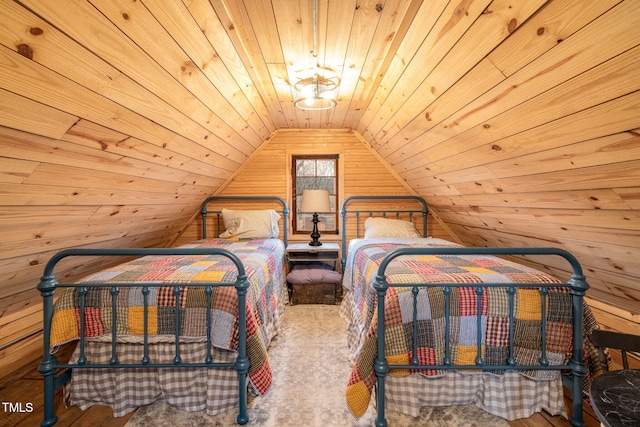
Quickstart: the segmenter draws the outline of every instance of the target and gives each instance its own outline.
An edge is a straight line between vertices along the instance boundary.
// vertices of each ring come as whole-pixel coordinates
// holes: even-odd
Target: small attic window
[[[339,154],[315,154],[313,155],[292,155],[292,191],[293,199],[292,220],[293,224],[292,229],[293,234],[308,234],[313,230],[312,215],[300,212],[303,191],[309,189],[327,190],[330,196],[331,214],[319,214],[320,221],[318,225],[319,231],[324,234],[338,234],[338,166]]]

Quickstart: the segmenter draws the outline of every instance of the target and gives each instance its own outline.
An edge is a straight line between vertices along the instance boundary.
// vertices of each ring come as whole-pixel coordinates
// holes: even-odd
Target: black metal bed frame
[[[44,355],[38,369],[44,380],[44,418],[40,426],[50,426],[56,423],[54,400],[55,390],[70,380],[72,369],[131,368],[192,368],[196,367],[217,368],[225,368],[234,367],[238,373],[239,391],[239,413],[236,420],[238,424],[246,424],[249,420],[247,409],[247,376],[250,365],[247,354],[246,299],[249,282],[242,262],[236,255],[226,249],[216,248],[121,248],[119,249],[70,249],[59,252],[50,259],[45,267],[43,275],[37,287],[43,297],[43,313]],[[109,364],[86,364],[84,328],[84,307],[87,290],[92,287],[105,287],[105,283],[82,283],[78,284],[60,283],[55,278],[54,269],[61,260],[70,257],[103,256],[133,256],[138,257],[147,255],[212,255],[226,257],[234,263],[238,272],[235,283],[206,282],[169,284],[165,283],[126,283],[107,287],[111,288],[112,319],[111,359]],[[152,363],[148,356],[148,295],[151,288],[164,287],[173,286],[177,308],[181,286],[204,287],[208,307],[206,320],[207,330],[206,340],[207,355],[204,361],[196,363],[188,363],[183,361],[180,355],[179,333],[180,327],[180,314],[176,309],[175,330],[175,350],[173,363]],[[141,286],[144,300],[143,305],[144,319],[143,356],[139,364],[123,364],[118,361],[116,335],[116,300],[119,288]],[[236,288],[238,299],[238,326],[239,330],[238,355],[235,362],[213,362],[211,354],[211,298],[213,287],[232,286]],[[60,363],[50,351],[50,338],[56,289],[77,288],[80,302],[80,323],[79,356],[77,363]],[[288,219],[289,211],[286,203],[282,198],[275,196],[210,196],[202,203],[202,238],[206,238],[206,218],[209,211],[207,206],[211,201],[218,200],[276,201],[282,204],[281,212],[284,217],[284,240],[286,245],[288,234]],[[56,375],[59,370],[64,370],[61,374]]]
[[[201,208],[202,238],[206,238],[207,232],[207,218],[209,213],[216,213],[216,229],[218,232],[222,229],[220,224],[222,210],[217,210],[213,211],[208,209],[208,205],[211,201],[218,200],[236,201],[239,200],[264,201],[274,201],[281,204],[282,208],[276,211],[283,215],[283,239],[285,246],[288,244],[288,228],[289,222],[288,220],[290,212],[286,201],[280,197],[276,196],[211,196],[203,201]]]
[[[567,251],[556,248],[448,248],[411,247],[398,249],[388,253],[380,263],[373,286],[376,292],[377,306],[377,353],[374,365],[377,381],[377,415],[375,421],[376,427],[386,427],[385,410],[385,380],[390,369],[481,370],[558,370],[569,372],[571,377],[572,407],[571,425],[578,427],[584,426],[583,413],[583,380],[587,370],[583,357],[583,346],[584,296],[589,286],[583,274],[582,269],[577,259]],[[397,257],[412,255],[548,255],[559,256],[568,262],[572,270],[571,278],[565,284],[519,283],[515,284],[495,283],[483,283],[481,287],[475,284],[439,283],[388,284],[385,273],[387,268]],[[420,365],[416,357],[407,365],[389,364],[385,357],[385,298],[387,290],[391,286],[411,288],[413,295],[413,354],[416,355],[417,337],[417,298],[419,287],[442,287],[445,295],[445,357],[442,365]],[[546,317],[542,317],[541,337],[542,349],[539,365],[517,365],[514,357],[514,296],[517,288],[535,287],[541,289],[542,313],[546,312],[546,301],[547,287],[569,287],[572,296],[573,324],[573,353],[568,363],[559,365],[551,365],[547,359],[546,346]],[[509,333],[510,347],[509,356],[503,365],[484,365],[481,355],[481,300],[483,287],[498,287],[507,288],[509,295],[510,329]],[[478,346],[474,365],[452,365],[449,356],[449,299],[452,287],[471,287],[476,289],[478,312],[477,316]],[[370,214],[379,211],[348,209],[347,205],[354,200],[417,200],[424,208],[415,212],[422,212],[425,216],[425,229],[422,235],[426,237],[426,202],[418,196],[354,196],[344,200],[341,210],[343,253],[342,261],[343,271],[346,264],[346,217],[349,212],[358,215],[362,212]],[[387,212],[407,212],[405,211],[387,210]]]
[[[347,217],[349,213],[353,213],[356,219],[355,230],[356,235],[355,238],[359,238],[360,220],[360,216],[372,217],[376,214],[380,214],[383,217],[387,217],[388,212],[394,214],[397,220],[403,214],[408,215],[409,221],[413,220],[414,214],[420,214],[422,221],[422,236],[427,238],[427,228],[428,208],[424,199],[418,196],[350,196],[343,201],[340,212],[341,218],[341,225],[342,253],[341,264],[343,273],[346,263],[348,249],[347,240]],[[350,210],[346,207],[351,203],[356,203],[359,201],[374,201],[372,200],[385,201],[399,201],[419,204],[422,208],[388,209],[354,209]]]

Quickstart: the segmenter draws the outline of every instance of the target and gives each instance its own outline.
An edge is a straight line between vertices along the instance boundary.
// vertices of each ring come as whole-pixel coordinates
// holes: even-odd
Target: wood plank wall
[[[285,130],[275,133],[245,164],[237,166],[225,185],[216,162],[209,166],[198,160],[195,152],[174,153],[168,148],[151,149],[101,126],[80,119],[59,139],[0,127],[0,137],[3,149],[0,198],[3,207],[0,216],[0,255],[0,373],[21,361],[24,355],[41,351],[41,299],[36,287],[46,262],[57,251],[70,247],[140,247],[173,246],[200,238],[199,210],[201,201],[221,187],[224,195],[278,195],[290,201],[288,182],[288,158],[293,153],[340,153],[343,181],[341,197],[357,194],[410,194],[410,190],[379,159],[377,155],[355,132],[346,130]],[[59,275],[66,280],[73,280],[105,266],[107,259],[69,260],[60,265]],[[430,232],[447,237],[447,231],[432,218]],[[292,237],[303,240],[307,234]],[[240,203],[233,207],[247,208]]]
[[[473,70],[456,81],[454,90],[446,91],[423,110],[418,106],[430,104],[420,99],[426,88],[410,91],[410,100],[394,111],[367,112],[358,128],[383,157],[415,191],[426,198],[457,236],[470,246],[559,246],[573,253],[581,261],[591,288],[588,293],[604,325],[637,333],[640,308],[640,217],[638,213],[640,156],[640,91],[640,2],[595,2],[550,2],[508,39],[486,55]],[[466,59],[467,52],[453,51],[429,76],[434,88],[447,89],[452,73],[445,65]],[[568,277],[558,260],[545,259],[543,264],[558,276]],[[382,129],[377,123],[386,121],[394,126]],[[415,107],[423,113],[409,117]],[[559,17],[572,17],[561,25]]]
[[[143,247],[166,246],[193,215],[202,200],[224,182],[224,176],[232,173],[219,168],[219,159],[199,155],[197,148],[177,153],[170,147],[161,147],[124,136],[108,128],[83,120],[77,120],[58,138],[0,127],[0,144],[3,152],[0,158],[0,264],[0,367],[21,359],[23,352],[41,350],[41,338],[34,336],[26,340],[11,344],[38,331],[42,326],[41,298],[36,288],[46,262],[57,251],[71,247]],[[59,277],[72,280],[104,266],[107,259],[69,259],[60,264]],[[34,132],[46,133],[41,128],[34,127]]]
[[[340,203],[346,198],[353,195],[404,195],[415,194],[395,174],[363,140],[357,133],[347,130],[282,130],[275,133],[242,167],[219,194],[224,195],[253,195],[270,194],[279,196],[291,203],[290,167],[292,154],[339,154]],[[429,219],[429,235],[452,240],[456,239],[440,221],[432,214]],[[190,224],[175,244],[181,244],[199,238],[201,230],[199,215]],[[290,235],[290,241],[308,241],[308,233]],[[341,235],[323,235],[322,241],[340,241]],[[350,235],[356,237],[352,225],[356,226],[354,222],[349,224]],[[234,207],[249,208],[247,204],[237,203]],[[368,207],[378,206],[381,204],[372,204]]]
[[[44,262],[57,250],[71,246],[164,246],[188,237],[202,197],[222,189],[225,194],[270,191],[288,197],[284,162],[291,151],[342,150],[345,183],[343,196],[374,191],[397,194],[417,192],[428,200],[440,233],[475,246],[558,246],[575,254],[586,269],[594,310],[605,327],[637,333],[640,316],[640,4],[639,0],[467,0],[458,2],[321,0],[323,49],[345,70],[339,107],[331,111],[311,113],[294,110],[291,101],[291,72],[310,45],[309,31],[301,29],[311,15],[310,7],[288,0],[265,2],[216,0],[115,2],[110,0],[4,1],[0,9],[0,321],[0,365],[12,362],[41,345],[38,337],[11,343],[38,330],[41,324],[39,298],[35,290]],[[71,278],[103,265],[105,260],[63,265],[64,275]],[[351,129],[333,132],[282,131],[285,127]],[[551,259],[543,267],[564,276],[567,272]],[[330,20],[344,31],[326,31]]]

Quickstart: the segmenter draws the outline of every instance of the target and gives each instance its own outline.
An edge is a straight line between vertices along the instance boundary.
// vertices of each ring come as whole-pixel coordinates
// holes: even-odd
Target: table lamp
[[[331,206],[329,194],[328,190],[304,190],[302,194],[302,201],[300,211],[302,213],[313,213],[313,229],[310,235],[312,241],[308,244],[311,246],[320,246],[323,244],[319,241],[320,235],[317,225],[319,221],[318,217],[318,213],[331,213]]]

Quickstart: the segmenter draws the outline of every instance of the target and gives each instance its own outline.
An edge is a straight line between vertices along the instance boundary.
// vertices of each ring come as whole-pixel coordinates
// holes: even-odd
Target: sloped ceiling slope
[[[627,308],[640,301],[640,135],[640,2],[633,0],[316,0],[274,0],[6,0],[0,4],[0,249],[0,297],[4,314],[29,304],[25,299],[49,254],[64,247],[90,244],[147,246],[168,244],[194,213],[203,196],[219,190],[265,141],[280,129],[351,129],[375,150],[383,160],[418,193],[467,245],[561,246],[576,254],[586,267],[595,294]],[[301,72],[317,65],[341,76],[337,108],[315,113],[294,109],[292,85]],[[4,315],[0,327],[13,319]]]

